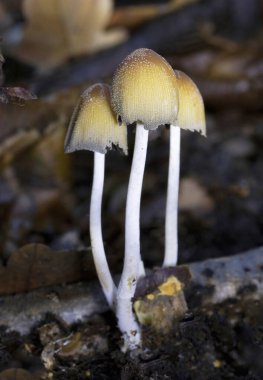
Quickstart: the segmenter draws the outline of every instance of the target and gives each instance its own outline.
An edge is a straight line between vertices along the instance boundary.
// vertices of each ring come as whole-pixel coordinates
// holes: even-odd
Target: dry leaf
[[[23,104],[25,100],[26,101],[29,100],[36,99],[36,96],[27,90],[23,88],[19,87],[0,87],[0,102],[5,103],[16,103]]]
[[[99,333],[93,333],[89,328],[85,329],[85,328],[80,331],[64,336],[60,336],[56,339],[51,340],[48,344],[46,344],[41,354],[41,358],[44,365],[47,370],[51,370],[58,364],[57,361],[58,358],[66,359],[70,362],[79,360],[85,357],[86,360],[93,357],[97,354],[103,354],[108,351],[108,342],[107,335],[103,334],[102,335],[100,330]],[[51,329],[54,328],[51,324]]]
[[[41,244],[28,244],[12,254],[5,267],[0,266],[0,295],[16,293],[23,291],[27,291],[57,283],[68,282],[73,282],[89,277],[83,269],[84,257],[87,256],[87,251],[82,252],[66,251],[53,251],[46,246]],[[93,266],[91,256],[88,260],[90,266]]]
[[[15,160],[27,149],[36,147],[39,142],[45,145],[51,143],[53,147],[56,139],[56,144],[59,139],[59,134],[63,134],[64,129],[68,121],[69,116],[79,94],[79,89],[73,89],[48,100],[44,99],[40,99],[37,101],[28,102],[22,107],[15,104],[0,105],[0,169],[9,165]],[[57,145],[57,150],[60,150],[62,155],[63,149]],[[64,134],[61,138],[61,145],[63,144]],[[58,135],[57,139],[54,135]]]
[[[19,87],[0,87],[0,102],[5,103],[22,103],[25,101],[29,100],[36,99],[36,96],[31,93],[27,90],[23,88]],[[1,53],[0,54],[0,86],[3,82],[4,78],[3,70],[2,67],[5,61],[5,60]]]
[[[18,49],[15,54],[21,59],[28,63],[36,65],[40,68],[46,68],[55,67],[68,58],[74,56],[94,52],[122,41],[126,35],[123,31],[115,30],[107,32],[103,31],[109,22],[113,8],[113,4],[112,0],[38,0],[24,0],[23,8],[27,21],[22,41]]]
[[[195,179],[191,178],[183,178],[180,184],[179,207],[181,210],[190,211],[211,211],[214,206],[213,201],[206,191]]]
[[[14,294],[39,288],[64,283],[72,283],[84,280],[92,281],[96,279],[97,277],[91,253],[87,249],[79,251],[71,250],[56,251],[43,244],[38,244],[32,243],[24,246],[12,254],[8,261],[6,266],[0,266],[0,295]],[[117,258],[114,256],[109,256],[109,263],[112,268],[117,268]]]

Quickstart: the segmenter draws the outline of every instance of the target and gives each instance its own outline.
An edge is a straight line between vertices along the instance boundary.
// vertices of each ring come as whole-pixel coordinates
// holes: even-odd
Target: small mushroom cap
[[[114,145],[118,146],[126,155],[128,151],[127,142],[127,127],[124,125],[119,125],[117,117],[111,109],[110,100],[110,87],[105,84],[95,84],[84,91],[81,96],[79,103],[73,113],[65,140],[65,152],[69,153],[80,150],[88,150],[105,154]]]
[[[177,82],[179,97],[179,107],[176,126],[177,125],[183,129],[187,129],[192,131],[196,131],[200,132],[204,136],[206,136],[206,130],[205,113],[203,99],[201,94],[194,82],[191,79],[191,78],[181,71],[177,70],[175,73],[177,78]]]
[[[159,125],[166,124],[172,124],[176,121],[178,108],[178,96],[176,84],[176,77],[172,68],[164,58],[150,49],[138,49],[125,58],[118,68],[113,78],[112,93],[112,104],[115,111],[121,118],[124,123],[129,124],[136,122],[141,122],[146,129],[156,129]]]

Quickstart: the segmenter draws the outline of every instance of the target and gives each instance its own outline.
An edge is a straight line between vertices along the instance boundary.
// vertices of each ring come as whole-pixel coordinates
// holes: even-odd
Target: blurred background
[[[102,81],[111,83],[113,73],[120,61],[135,49],[143,47],[150,48],[163,55],[174,68],[186,72],[197,84],[204,98],[207,122],[207,138],[191,132],[182,131],[180,200],[179,209],[179,262],[183,263],[239,253],[263,244],[263,203],[262,199],[263,161],[263,3],[259,0],[178,0],[171,1],[48,0],[1,0],[0,5],[0,33],[2,40],[0,107],[0,271],[3,281],[1,293],[6,294],[39,286],[38,280],[23,282],[15,288],[10,278],[19,271],[26,277],[33,271],[37,255],[41,253],[47,261],[51,263],[57,251],[70,251],[77,258],[62,280],[77,281],[88,277],[89,263],[80,270],[82,259],[76,252],[90,247],[89,232],[89,207],[93,165],[93,154],[85,151],[65,156],[63,146],[65,133],[72,112],[82,91],[91,84]],[[151,133],[145,174],[141,212],[141,248],[147,267],[161,265],[164,249],[164,219],[169,149],[169,129],[164,126]],[[134,141],[134,126],[129,127],[129,156],[125,157],[116,152],[108,153],[106,159],[106,175],[103,206],[103,231],[106,251],[114,273],[121,272],[123,254],[125,201]],[[54,273],[44,285],[61,281],[61,274]],[[57,261],[58,272],[67,258],[61,256]],[[31,100],[30,93],[39,98]]]

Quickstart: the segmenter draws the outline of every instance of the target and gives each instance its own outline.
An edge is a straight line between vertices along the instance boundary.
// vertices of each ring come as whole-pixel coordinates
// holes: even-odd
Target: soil
[[[88,322],[70,327],[50,315],[39,325],[35,327],[29,336],[22,337],[15,332],[9,332],[2,326],[0,330],[0,371],[9,368],[23,368],[33,375],[28,379],[52,379],[56,380],[117,379],[127,380],[132,379],[144,380],[142,379],[215,380],[261,380],[263,376],[262,356],[263,352],[263,301],[252,301],[246,288],[237,299],[231,299],[219,305],[200,309],[199,304],[200,294],[208,289],[197,289],[193,286],[187,293],[189,311],[183,320],[176,324],[169,335],[159,335],[147,328],[143,328],[143,349],[129,354],[123,354],[120,349],[121,340],[112,314],[94,315]],[[59,351],[58,346],[54,346],[54,352],[47,350],[48,342],[60,341],[54,337],[58,330],[67,337],[71,337],[71,341],[67,345],[67,350]],[[85,355],[76,349],[76,335],[85,342]],[[5,379],[2,372],[0,372],[0,380]],[[47,368],[43,367],[43,360]]]

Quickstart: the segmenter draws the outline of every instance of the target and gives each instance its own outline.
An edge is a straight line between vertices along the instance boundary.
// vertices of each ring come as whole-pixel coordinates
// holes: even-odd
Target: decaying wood
[[[206,287],[211,291],[201,300],[202,304],[215,304],[220,303],[227,299],[235,297],[239,295],[241,296],[247,289],[250,293],[251,299],[258,299],[263,297],[263,247],[257,249],[251,250],[241,254],[229,257],[205,260],[204,262],[198,262],[189,265],[192,278],[192,282],[191,286],[195,286]]]
[[[46,313],[52,313],[66,322],[70,323],[87,318],[93,314],[105,312],[108,308],[98,283],[81,283],[64,286],[49,287],[27,293],[3,297],[0,298],[0,323],[5,325],[24,334],[28,332],[33,325],[41,320]],[[194,263],[184,266],[183,271],[189,271],[191,276],[191,280],[187,286],[190,292],[192,286],[193,290],[204,288],[208,290],[200,298],[200,306],[219,303],[229,298],[240,296],[248,289],[250,293],[251,298],[258,299],[263,297],[263,247],[237,255],[216,259],[212,259],[201,262]],[[142,291],[145,284],[145,291],[149,290],[149,286],[154,283],[161,281],[168,275],[174,272],[178,274],[178,269],[159,269],[142,280],[138,287],[138,292]]]
[[[42,289],[28,293],[0,298],[0,325],[4,325],[23,334],[29,333],[31,327],[42,319],[47,313],[51,313],[62,319],[69,324],[86,318],[95,313],[100,313],[109,309],[98,284],[90,283],[80,283],[73,285],[52,287]]]
[[[227,30],[231,30],[231,37],[245,38],[256,32],[260,27],[259,10],[260,4],[259,0],[254,0],[250,2],[243,0],[237,4],[236,0],[223,0],[219,2],[216,0],[206,0],[194,4],[190,4],[179,10],[158,18],[154,20],[134,34],[127,42],[116,47],[90,57],[86,57],[70,64],[65,68],[61,68],[49,76],[45,77],[37,82],[33,87],[34,92],[38,94],[46,94],[55,92],[62,88],[65,88],[91,80],[96,81],[111,76],[120,61],[132,51],[138,48],[145,47],[153,49],[162,54],[170,54],[186,52],[193,48],[198,49],[203,45],[200,30],[201,25],[208,21],[214,24],[216,30],[224,34]],[[243,12],[236,12],[238,6]],[[245,12],[249,4],[249,11]]]

